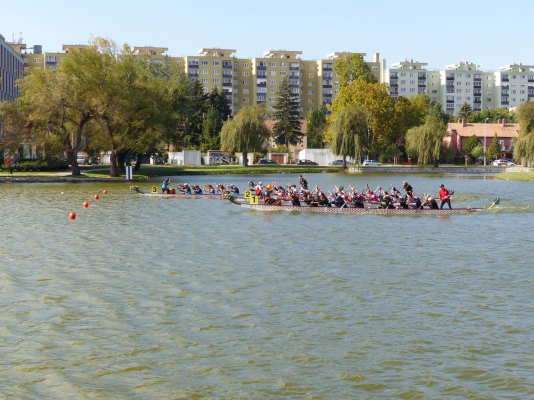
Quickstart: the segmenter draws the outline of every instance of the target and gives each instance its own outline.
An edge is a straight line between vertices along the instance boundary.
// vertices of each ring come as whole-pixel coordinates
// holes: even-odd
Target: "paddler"
[[[403,182],[403,187],[405,194],[411,197],[413,196],[413,189],[411,185],[406,181]]]
[[[162,193],[169,193],[169,190],[170,178],[168,178],[164,180],[161,187],[162,189]]]
[[[305,180],[302,175],[299,175],[300,184],[303,188],[307,189],[308,185],[307,180],[306,182],[306,178]]]

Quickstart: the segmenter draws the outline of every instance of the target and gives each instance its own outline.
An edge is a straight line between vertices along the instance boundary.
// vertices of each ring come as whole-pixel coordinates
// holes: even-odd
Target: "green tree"
[[[534,159],[534,102],[527,102],[520,105],[517,110],[517,116],[520,127],[519,137],[517,139],[514,146],[514,158],[519,160],[524,158],[527,167]]]
[[[518,123],[516,112],[507,110],[506,108],[498,108],[490,110],[488,109],[474,112],[467,118],[467,122],[472,123],[484,123],[488,119],[487,123],[495,123],[499,120],[505,119],[509,123]]]
[[[211,108],[215,109],[219,114],[222,121],[226,121],[232,114],[230,103],[225,94],[223,90],[218,90],[220,88],[214,87],[207,97],[207,105],[208,109]]]
[[[462,148],[462,151],[465,155],[473,157],[471,153],[473,149],[479,145],[483,145],[482,144],[481,140],[475,135],[473,135],[467,139],[464,144]]]
[[[386,160],[393,160],[396,158],[400,158],[403,154],[402,150],[395,144],[391,144],[385,149],[384,154],[383,154]]]
[[[433,115],[428,115],[425,119],[424,124],[410,129],[407,133],[406,138],[406,145],[407,153],[418,158],[418,163],[423,167],[431,162],[432,162],[436,168],[439,164],[439,160],[443,145],[443,139],[446,135],[446,127],[442,120]]]
[[[203,132],[201,140],[200,148],[202,152],[207,152],[208,150],[212,150],[219,149],[220,145],[220,133],[223,125],[221,116],[218,110],[212,107],[211,107],[206,114],[206,118],[203,124]]]
[[[369,66],[364,60],[362,54],[353,54],[337,59],[334,70],[339,76],[340,87],[346,87],[356,80],[362,80],[367,83],[376,83],[377,79],[373,75]]]
[[[480,158],[484,156],[484,147],[481,143],[471,150],[471,156],[476,159],[478,160]]]
[[[273,132],[276,142],[280,144],[288,144],[295,145],[300,142],[303,135],[300,129],[301,125],[300,117],[300,105],[298,101],[298,96],[293,92],[293,88],[290,84],[289,78],[285,77],[281,82],[278,91],[276,101],[274,105],[274,111],[273,116],[276,121],[273,127]]]
[[[450,119],[449,115],[443,111],[442,103],[436,100],[430,103],[428,113],[429,115],[433,115],[437,117],[442,120],[444,124],[448,124]]]
[[[204,92],[204,88],[201,82],[196,78],[192,83],[189,106],[190,106],[185,123],[185,130],[180,148],[197,148],[200,144],[200,137],[202,133],[202,125],[206,114],[208,110],[208,95]]]
[[[325,148],[325,133],[328,127],[326,119],[326,109],[324,106],[317,109],[312,110],[308,117],[307,122],[307,148]]]
[[[339,111],[331,122],[331,126],[333,137],[331,148],[332,153],[343,157],[343,168],[346,168],[346,157],[357,158],[359,163],[360,157],[365,148],[368,133],[367,116],[363,107],[349,106]]]
[[[264,146],[270,135],[265,123],[268,114],[263,104],[256,104],[258,105],[248,106],[241,109],[235,118],[229,120],[224,123],[221,133],[221,149],[224,151],[234,152],[239,151],[243,153],[243,166],[248,166],[247,156],[248,152],[260,150]]]
[[[466,119],[467,120],[470,115],[471,115],[473,111],[471,106],[466,102],[464,102],[460,109],[459,113],[459,117],[462,119]]]
[[[493,140],[491,144],[487,150],[487,159],[491,160],[498,154],[502,151],[502,147],[498,139],[497,133],[495,133]]]

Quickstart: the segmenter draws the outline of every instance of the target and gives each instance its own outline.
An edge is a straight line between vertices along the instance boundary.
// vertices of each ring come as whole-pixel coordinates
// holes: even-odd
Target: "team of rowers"
[[[295,206],[322,207],[350,207],[363,208],[372,205],[377,207],[390,209],[409,208],[421,209],[425,207],[432,209],[439,209],[438,203],[430,194],[421,196],[415,194],[412,187],[407,181],[403,181],[403,194],[392,185],[389,190],[383,190],[380,186],[373,192],[368,185],[361,192],[349,185],[348,190],[341,186],[335,186],[333,191],[324,192],[317,185],[310,191],[307,181],[300,175],[298,188],[296,184],[287,184],[285,188],[273,182],[264,186],[261,182],[254,184],[252,180],[248,182],[249,188],[264,205],[281,205],[283,201],[289,201]],[[218,183],[214,186],[210,184],[204,185],[204,190],[197,185],[190,185],[186,183],[176,185],[179,192],[185,194],[224,194],[239,195],[239,190],[233,183],[227,187]],[[446,203],[451,209],[450,192],[441,184],[439,194],[442,209]],[[168,193],[168,185],[171,179],[167,179],[162,186],[163,191]]]

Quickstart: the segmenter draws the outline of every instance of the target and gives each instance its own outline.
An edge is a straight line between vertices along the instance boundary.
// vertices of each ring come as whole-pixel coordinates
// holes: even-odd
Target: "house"
[[[519,125],[507,123],[506,119],[499,120],[495,123],[467,123],[465,119],[461,119],[456,123],[449,123],[447,126],[447,135],[444,139],[444,144],[448,147],[453,146],[461,154],[463,146],[468,138],[475,135],[480,139],[487,149],[491,144],[496,133],[503,151],[509,151],[513,144],[514,140],[518,137]]]

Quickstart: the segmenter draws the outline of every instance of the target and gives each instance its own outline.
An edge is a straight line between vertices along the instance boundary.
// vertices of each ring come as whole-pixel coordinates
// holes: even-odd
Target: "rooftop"
[[[357,54],[362,55],[360,56],[364,57],[368,54],[364,53],[361,53],[345,51],[341,51],[343,52],[334,52],[327,55],[328,58],[335,59],[342,57],[345,57]]]
[[[205,56],[213,56],[218,57],[231,56],[237,51],[234,49],[223,49],[216,47],[214,48],[203,48],[198,51],[198,54],[201,54]]]
[[[296,57],[301,55],[303,51],[290,51],[283,49],[279,49],[281,50],[271,50],[264,52],[263,56],[270,58],[296,58]]]
[[[451,132],[456,131],[457,135],[461,137],[469,137],[475,135],[478,137],[484,137],[484,125],[486,125],[486,137],[493,137],[496,133],[498,137],[505,138],[513,138],[518,137],[519,124],[512,124],[504,122],[490,123],[485,124],[483,123],[466,123],[465,128],[462,122],[458,123],[449,123],[448,127]]]

